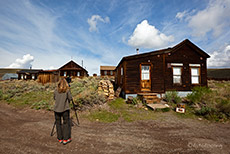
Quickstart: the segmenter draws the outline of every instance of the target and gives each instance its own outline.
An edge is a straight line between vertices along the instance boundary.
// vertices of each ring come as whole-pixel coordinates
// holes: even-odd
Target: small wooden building
[[[171,90],[182,91],[190,91],[195,86],[207,86],[207,68],[206,61],[210,56],[190,41],[187,39],[180,43],[175,46],[171,48],[164,49],[141,54],[132,55],[132,56],[123,57],[116,68],[115,83],[117,87],[122,87],[122,92],[124,98],[127,94],[150,93],[157,93],[161,94]]]
[[[59,80],[59,74],[58,70],[44,70],[40,71],[38,78],[38,82],[43,83],[41,84],[50,83],[58,82]]]
[[[114,77],[115,76],[115,72],[116,66],[100,66],[100,74],[102,77],[105,76]]]
[[[25,69],[21,70],[17,72],[18,76],[18,80],[22,79],[23,80],[36,80],[37,79],[39,74],[42,70],[30,69],[26,70],[28,69]]]
[[[73,77],[78,77],[80,78],[89,76],[88,73],[88,71],[73,61],[72,60],[66,64],[58,69],[59,73],[59,76],[62,77],[68,77],[66,76]]]

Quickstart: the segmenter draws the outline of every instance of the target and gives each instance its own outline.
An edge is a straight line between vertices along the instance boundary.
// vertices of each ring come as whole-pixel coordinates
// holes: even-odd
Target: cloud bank
[[[29,54],[25,54],[27,55],[24,55],[22,59],[18,58],[17,60],[16,58],[16,61],[10,65],[9,66],[8,68],[28,68],[32,67],[32,64],[30,64],[34,61],[34,57]]]
[[[89,30],[90,32],[97,31],[98,31],[97,25],[99,21],[105,23],[109,23],[110,21],[109,17],[105,17],[104,20],[101,16],[97,15],[93,15],[90,19],[87,20],[88,23],[90,27],[89,26]]]
[[[230,45],[228,45],[221,51],[222,50],[218,51],[215,51],[211,54],[209,55],[211,56],[208,60],[208,66],[211,67],[227,67],[229,66],[230,58]]]
[[[137,25],[133,33],[130,37],[128,41],[128,44],[133,47],[140,48],[138,47],[147,48],[159,48],[167,46],[169,42],[173,42],[174,41],[174,37],[172,35],[168,36],[167,36],[159,31],[159,30],[155,28],[155,26],[149,24],[147,20],[143,20],[140,24]]]
[[[203,37],[209,33],[211,33],[214,37],[218,37],[219,36],[223,33],[224,29],[229,28],[230,24],[230,0],[211,0],[205,9],[195,12],[194,11],[188,12],[186,11],[177,13],[176,18],[180,19],[180,20],[184,18],[188,23],[188,27],[192,28],[192,35],[198,37]]]

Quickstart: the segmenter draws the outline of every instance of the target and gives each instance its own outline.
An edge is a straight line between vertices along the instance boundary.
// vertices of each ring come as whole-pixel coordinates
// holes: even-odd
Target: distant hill
[[[207,75],[208,79],[219,80],[230,80],[230,68],[225,68],[227,69],[208,69],[207,71]]]

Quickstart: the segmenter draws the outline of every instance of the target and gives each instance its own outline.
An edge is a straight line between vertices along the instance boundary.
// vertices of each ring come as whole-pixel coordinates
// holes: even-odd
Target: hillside
[[[208,69],[207,72],[208,79],[221,80],[230,80],[230,68],[228,69]]]

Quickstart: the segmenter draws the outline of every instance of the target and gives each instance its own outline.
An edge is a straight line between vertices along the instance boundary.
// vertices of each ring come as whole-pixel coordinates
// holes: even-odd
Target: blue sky
[[[99,65],[117,65],[123,56],[136,54],[136,48],[140,48],[140,53],[171,47],[177,44],[181,41],[187,38],[209,54],[211,57],[208,61],[208,67],[230,67],[230,0],[157,0],[73,0],[0,0],[0,68],[29,68],[29,67],[45,69],[55,69],[60,67],[72,59],[79,64],[84,60],[84,65],[90,74],[99,73]]]

